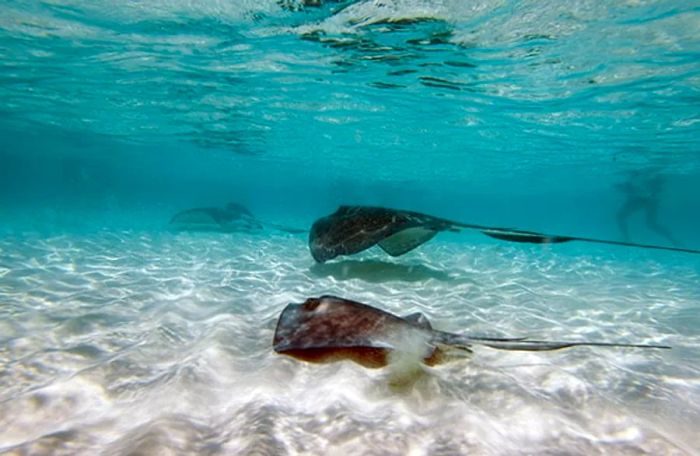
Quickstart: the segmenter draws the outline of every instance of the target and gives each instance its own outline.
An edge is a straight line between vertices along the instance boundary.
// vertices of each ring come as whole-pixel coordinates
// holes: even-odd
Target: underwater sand
[[[647,454],[699,454],[700,402],[700,272],[687,257],[630,250],[522,247],[491,243],[453,242],[449,235],[395,260],[376,252],[315,267],[304,236],[135,232],[103,233],[57,236],[9,235],[0,240],[0,453],[5,454],[198,454],[374,454],[378,455]],[[274,354],[271,342],[277,316],[286,304],[321,294],[334,294],[368,303],[398,314],[423,311],[438,329],[482,335],[534,336],[544,339],[599,340],[670,344],[673,350],[579,348],[547,353],[505,352],[479,347],[470,359],[428,369],[411,387],[391,387],[386,370],[369,370],[350,363],[312,365]]]

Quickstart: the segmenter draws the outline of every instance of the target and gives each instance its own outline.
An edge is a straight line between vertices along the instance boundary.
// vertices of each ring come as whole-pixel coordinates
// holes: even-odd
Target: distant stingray
[[[302,233],[307,231],[287,227],[271,223],[264,223],[254,217],[252,213],[245,207],[237,203],[228,203],[224,208],[212,207],[195,208],[183,211],[174,215],[170,221],[170,226],[175,229],[181,231],[207,231],[230,232],[242,231],[247,232],[254,232],[262,230],[266,225],[276,229],[296,234]]]
[[[461,223],[416,212],[377,207],[359,206],[340,206],[335,213],[319,219],[312,225],[309,240],[309,248],[314,259],[318,262],[324,262],[341,255],[353,255],[376,245],[392,256],[400,256],[431,240],[436,234],[442,231],[458,232],[462,229],[475,229],[490,237],[511,242],[543,244],[552,244],[573,241],[580,241],[675,251],[699,254],[697,250],[669,247],[559,235],[547,234],[523,230]]]
[[[530,340],[525,338],[497,338],[466,336],[435,330],[424,315],[417,313],[402,318],[365,304],[333,296],[322,296],[318,298],[310,298],[301,304],[289,304],[282,312],[278,320],[273,342],[274,351],[303,361],[321,363],[349,360],[371,369],[389,365],[390,357],[394,352],[410,351],[416,354],[423,363],[432,366],[471,352],[472,345],[481,345],[502,350],[547,351],[579,346],[591,346],[669,349],[669,346],[597,342],[555,341]]]

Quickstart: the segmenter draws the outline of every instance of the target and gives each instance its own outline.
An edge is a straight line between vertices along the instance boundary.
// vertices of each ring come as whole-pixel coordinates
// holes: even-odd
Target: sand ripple
[[[700,450],[695,424],[700,417],[700,270],[691,264],[669,263],[674,257],[616,259],[575,252],[436,242],[395,261],[372,252],[330,265],[314,266],[302,237],[279,236],[104,233],[87,236],[17,237],[0,239],[0,451],[10,454],[433,454],[691,454]],[[277,315],[286,304],[326,292],[356,299],[400,314],[423,311],[442,329],[480,334],[530,335],[555,339],[602,339],[672,344],[674,351],[605,350],[584,348],[544,354],[511,353],[480,348],[471,359],[432,369],[411,388],[390,388],[386,372],[367,370],[351,364],[311,366],[272,354],[271,340]]]

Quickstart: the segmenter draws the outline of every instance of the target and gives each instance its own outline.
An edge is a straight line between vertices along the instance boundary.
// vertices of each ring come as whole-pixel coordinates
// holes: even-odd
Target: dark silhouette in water
[[[383,367],[389,364],[391,354],[395,352],[410,352],[416,355],[421,362],[428,365],[435,365],[471,352],[472,345],[482,345],[500,350],[548,351],[579,346],[591,346],[669,349],[669,346],[608,343],[601,342],[548,341],[530,340],[523,338],[495,338],[467,336],[435,330],[425,316],[419,313],[401,317],[361,303],[333,296],[322,296],[318,298],[310,298],[301,304],[288,304],[279,316],[273,340],[273,349],[277,352],[308,362],[323,363],[346,360],[350,360],[366,367],[375,368]]]
[[[253,214],[245,207],[237,203],[228,203],[224,208],[212,207],[194,208],[180,212],[174,215],[170,221],[170,225],[175,229],[185,231],[208,231],[231,232],[239,231],[252,232],[256,232],[261,230],[266,226],[282,231],[294,234],[304,233],[307,231],[271,223],[264,223],[253,216]]]
[[[195,208],[179,212],[172,217],[169,224],[175,229],[189,231],[220,231],[224,232],[239,231],[259,231],[264,227],[252,214],[248,209],[237,203],[228,203],[224,208],[214,207],[209,207]]]
[[[578,241],[676,251],[699,254],[698,250],[649,245],[627,242],[603,240],[580,237],[548,234],[522,230],[463,223],[440,218],[416,212],[377,207],[359,206],[340,206],[335,213],[319,219],[312,225],[309,238],[309,248],[314,259],[320,263],[330,260],[338,256],[356,254],[376,245],[392,256],[400,256],[431,240],[438,233],[444,231],[458,232],[462,229],[475,229],[490,237],[511,242],[542,244],[549,244]]]
[[[625,242],[630,242],[629,229],[629,219],[634,213],[641,212],[645,213],[645,220],[648,228],[668,241],[675,246],[679,245],[669,230],[659,223],[658,214],[661,194],[664,190],[665,180],[664,176],[654,169],[647,172],[638,171],[630,173],[627,180],[615,186],[626,198],[617,213],[617,223]]]

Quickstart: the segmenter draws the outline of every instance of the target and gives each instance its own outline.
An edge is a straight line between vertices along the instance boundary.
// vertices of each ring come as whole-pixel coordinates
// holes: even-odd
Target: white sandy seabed
[[[13,235],[0,239],[0,454],[104,454],[108,455],[241,454],[511,455],[516,454],[700,454],[700,269],[692,261],[665,254],[573,247],[547,249],[491,243],[470,245],[438,239],[399,259],[390,259],[378,252],[315,267],[302,236],[232,234],[106,233],[53,236]],[[401,315],[421,310],[440,329],[482,335],[535,336],[542,339],[591,340],[670,344],[674,350],[579,348],[543,353],[507,352],[478,347],[471,358],[428,369],[411,387],[397,388],[388,383],[386,370],[369,370],[348,362],[313,366],[275,354],[270,347],[276,319],[285,304],[321,294],[334,294],[368,303]]]

